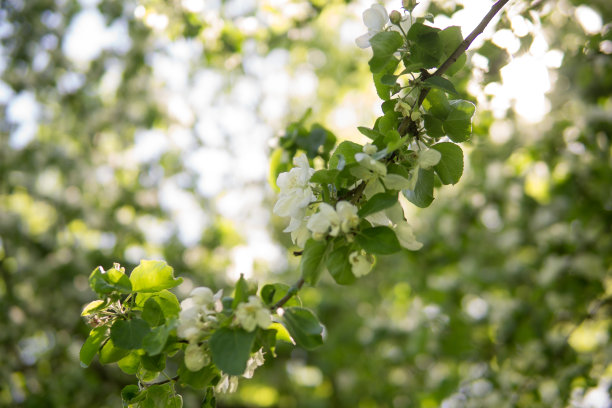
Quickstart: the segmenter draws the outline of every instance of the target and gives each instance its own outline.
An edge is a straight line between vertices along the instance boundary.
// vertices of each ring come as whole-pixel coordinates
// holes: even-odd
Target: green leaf
[[[425,208],[429,206],[433,200],[434,174],[432,169],[424,170],[426,169],[419,168],[418,179],[414,190],[402,190],[402,192],[407,199],[420,208]]]
[[[149,355],[153,356],[159,354],[164,348],[166,344],[168,338],[173,329],[176,327],[177,322],[174,318],[165,325],[156,327],[152,329],[143,339],[142,343],[142,347]]]
[[[326,170],[328,169],[322,169],[315,172],[311,178],[309,182],[323,184],[321,185],[335,184],[336,179],[340,171],[336,169]]]
[[[140,408],[182,408],[182,397],[175,392],[172,382],[167,384],[150,386],[146,392],[146,399],[140,403]]]
[[[380,132],[364,127],[359,127],[356,129],[360,130],[358,131],[367,137],[373,140],[374,140],[379,137],[383,136]]]
[[[378,130],[382,133],[386,135],[388,132],[393,131],[397,129],[398,121],[400,114],[401,113],[393,111],[389,111],[382,116],[378,122]]]
[[[121,394],[122,399],[125,404],[132,404],[144,400],[146,397],[146,390],[142,390],[136,385],[132,384],[126,386],[122,389]]]
[[[295,345],[295,343],[291,337],[289,332],[287,330],[282,324],[274,322],[269,328],[276,331],[276,340],[278,341],[282,341]]]
[[[129,278],[134,292],[156,292],[178,286],[183,281],[182,278],[174,278],[173,273],[173,268],[167,265],[167,263],[163,261],[147,260],[141,260],[140,265],[133,270]]]
[[[455,142],[462,142],[468,139],[471,134],[472,128],[471,123],[471,119],[475,111],[475,105],[469,101],[461,100],[450,101],[451,110],[443,124],[444,129],[449,138]]]
[[[349,260],[349,255],[351,251],[350,246],[342,246],[331,251],[327,259],[326,266],[330,274],[337,283],[342,285],[346,285],[354,283],[356,279],[352,272],[352,266]]]
[[[117,362],[118,367],[125,373],[131,375],[135,375],[140,367],[141,356],[137,351],[132,351],[126,356]]]
[[[221,328],[214,332],[209,341],[210,348],[213,361],[218,368],[226,374],[238,376],[243,374],[246,368],[247,362],[250,357],[250,352],[256,332],[248,332],[242,329]]]
[[[115,346],[112,339],[109,339],[104,345],[100,351],[99,360],[101,364],[108,364],[116,362],[128,355],[130,351]]]
[[[344,141],[340,143],[332,155],[329,162],[329,169],[336,169],[341,170],[338,165],[339,163],[339,156],[341,155],[344,157],[345,165],[356,162],[354,157],[356,153],[362,152],[362,146],[356,143],[348,141]]]
[[[357,214],[362,218],[375,213],[381,211],[394,205],[398,200],[398,193],[379,193],[375,195],[362,205]]]
[[[142,348],[142,343],[144,338],[150,331],[149,325],[143,320],[138,318],[136,318],[129,320],[117,320],[111,328],[111,339],[117,347],[128,350],[137,349]]]
[[[327,241],[318,241],[310,238],[305,245],[300,264],[301,274],[305,281],[311,285],[316,285],[321,275],[323,267],[323,263],[327,247]]]
[[[155,327],[161,325],[165,323],[165,317],[161,306],[158,302],[156,297],[150,297],[145,303],[142,314],[142,318],[148,323],[150,327]]]
[[[322,336],[323,328],[316,316],[308,309],[296,307],[286,308],[283,315],[283,321],[285,326],[298,346],[302,347],[309,350],[320,346],[323,342]]]
[[[92,314],[103,309],[107,306],[107,302],[103,300],[96,300],[89,303],[84,307],[82,313],[81,311],[81,316],[87,316]]]
[[[442,45],[443,52],[439,62],[441,62],[447,59],[463,41],[463,37],[461,32],[461,28],[457,26],[450,26],[441,31],[439,35]],[[452,76],[462,68],[466,61],[466,56],[464,52],[451,66],[446,72],[447,76]]]
[[[431,76],[423,81],[424,86],[431,88],[435,88],[440,89],[448,93],[458,94],[453,84],[448,79],[438,76]]]
[[[436,138],[441,137],[446,135],[443,129],[443,122],[436,117],[430,114],[423,115],[425,131],[428,136]]]
[[[183,360],[178,370],[179,382],[182,386],[189,386],[197,390],[201,390],[208,386],[219,374],[218,370],[211,364],[198,371],[194,372],[186,368]]]
[[[154,356],[146,355],[146,354],[141,356],[141,364],[144,369],[151,371],[157,372],[161,372],[165,368],[166,364],[166,356],[163,352],[162,354],[158,354]]]
[[[108,336],[108,326],[100,326],[91,330],[88,337],[85,342],[81,348],[80,353],[80,358],[81,366],[85,367],[89,366],[89,365],[99,350],[101,345]]]
[[[106,271],[100,266],[90,273],[89,282],[90,286],[96,293],[104,295],[105,294],[109,294],[115,292],[126,294],[131,293],[132,289],[132,286],[127,276],[121,271],[113,267]]]
[[[438,89],[431,89],[426,98],[423,105],[427,110],[430,113],[436,118],[443,121],[448,117],[451,107],[445,92]]]
[[[393,57],[393,55],[404,43],[402,35],[395,31],[387,31],[378,33],[369,40],[373,51],[373,56],[369,62],[370,69],[372,73],[378,72],[385,68],[385,67]]]
[[[462,175],[464,166],[462,149],[454,143],[444,142],[432,146],[430,147],[437,150],[442,154],[438,164],[434,166],[435,170],[443,184],[454,184],[458,182]]]
[[[272,284],[267,284],[262,288],[261,293],[261,297],[266,305],[271,306],[275,304],[287,294],[291,288],[290,286],[282,283],[276,283]],[[300,306],[300,302],[298,297],[295,295],[288,300],[285,306]]]
[[[232,304],[232,308],[235,310],[239,303],[248,301],[249,291],[248,284],[243,274],[241,274],[235,286],[234,294],[234,298]]]
[[[213,387],[208,387],[206,391],[206,394],[200,408],[216,408],[217,406],[215,393]]]
[[[401,249],[399,242],[394,232],[389,227],[382,226],[363,229],[356,237],[357,242],[368,252],[374,254],[379,254],[383,255],[395,253]]]
[[[442,42],[439,36],[439,29],[419,23],[414,23],[406,35],[411,42],[410,55],[411,66],[413,64],[420,63],[422,68],[431,68],[437,66],[443,53]]]
[[[178,316],[181,309],[178,300],[174,294],[167,290],[163,290],[155,293],[138,293],[135,302],[137,307],[144,309],[144,306],[149,299],[154,299],[160,307],[166,320]]]
[[[391,86],[395,86],[398,76],[396,75],[386,74],[381,77],[381,83],[385,85]]]

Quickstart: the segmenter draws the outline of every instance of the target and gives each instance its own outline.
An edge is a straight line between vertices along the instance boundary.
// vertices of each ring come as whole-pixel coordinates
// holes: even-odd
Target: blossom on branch
[[[258,326],[266,330],[272,322],[270,311],[268,309],[257,296],[250,296],[248,302],[241,303],[237,306],[235,314],[239,325],[247,331],[252,332]]]
[[[382,31],[389,20],[389,16],[384,6],[377,4],[373,4],[372,6],[363,12],[363,21],[368,29],[367,33],[360,36],[355,40],[358,47],[363,48],[371,47],[370,40],[373,36]]]
[[[339,201],[336,205],[336,209],[327,203],[321,203],[318,208],[319,211],[311,216],[307,223],[307,228],[312,231],[314,239],[322,239],[327,235],[335,237],[341,232],[348,233],[359,224],[359,218],[357,214],[357,207],[346,201]]]

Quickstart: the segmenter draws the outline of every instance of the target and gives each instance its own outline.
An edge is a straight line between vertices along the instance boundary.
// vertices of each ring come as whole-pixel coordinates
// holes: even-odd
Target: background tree
[[[3,64],[0,101],[4,106],[1,136],[0,182],[0,309],[5,317],[0,335],[0,404],[7,406],[118,406],[120,389],[132,380],[116,368],[96,365],[84,371],[78,365],[78,350],[89,329],[79,317],[81,306],[92,298],[86,279],[93,267],[117,261],[133,266],[141,258],[162,257],[189,279],[176,293],[184,297],[192,286],[224,287],[245,270],[260,280],[295,280],[295,259],[274,245],[271,235],[289,248],[281,220],[269,217],[273,193],[265,187],[266,147],[277,131],[312,107],[313,115],[305,121],[324,123],[340,137],[359,138],[353,128],[373,118],[374,93],[367,69],[368,54],[353,46],[354,37],[363,31],[357,18],[367,6],[334,2],[293,2],[240,7],[240,3],[159,2],[15,1],[6,1],[0,11]],[[612,88],[610,10],[605,2],[513,2],[472,52],[458,91],[478,104],[471,150],[461,184],[438,189],[433,206],[418,215],[417,235],[425,245],[422,251],[379,259],[376,270],[357,285],[340,289],[329,280],[300,294],[304,303],[315,309],[327,328],[325,345],[313,352],[279,348],[278,359],[269,362],[222,403],[228,406],[479,406],[564,406],[595,401],[606,407],[610,374],[609,317],[611,232],[610,153],[610,97]],[[471,5],[434,2],[428,10],[441,22]],[[187,394],[185,406],[195,405],[197,396]],[[528,91],[533,105],[517,97]],[[545,59],[547,68],[532,62]]]

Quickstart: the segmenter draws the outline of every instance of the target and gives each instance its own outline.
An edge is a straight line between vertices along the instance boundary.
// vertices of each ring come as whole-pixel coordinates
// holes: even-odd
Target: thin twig
[[[510,0],[498,0],[491,8],[490,10],[478,25],[464,40],[455,50],[431,76],[442,76],[457,60],[469,47],[476,37],[481,34],[493,18],[505,5]],[[429,91],[429,88],[423,88],[419,96],[418,103],[418,107],[422,104]]]
[[[291,287],[291,288],[284,297],[280,299],[277,303],[270,308],[274,311],[282,306],[295,295],[304,284],[305,282],[303,278],[300,278],[296,283],[295,285]]]
[[[143,383],[144,386],[148,388],[149,387],[157,385],[161,385],[166,384],[171,382],[176,381],[180,378],[179,375],[177,375],[175,376],[159,382],[149,383]]]

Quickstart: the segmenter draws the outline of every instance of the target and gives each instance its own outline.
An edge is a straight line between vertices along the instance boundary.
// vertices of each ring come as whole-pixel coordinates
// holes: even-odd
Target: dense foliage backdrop
[[[364,31],[359,16],[368,5],[342,1],[237,1],[6,0],[0,8],[0,275],[0,407],[119,407],[120,389],[133,380],[115,367],[94,364],[85,370],[79,366],[78,351],[90,328],[80,316],[82,306],[93,298],[86,279],[94,267],[120,262],[129,268],[144,258],[165,259],[186,282],[176,291],[180,299],[194,286],[227,287],[242,273],[259,281],[295,281],[297,274],[282,221],[270,215],[275,193],[268,184],[267,163],[286,125],[312,110],[306,121],[323,123],[341,138],[359,139],[355,126],[370,126],[378,107],[367,67],[368,52],[356,48],[353,39]],[[433,206],[414,213],[413,225],[424,249],[379,259],[375,271],[351,287],[340,287],[330,280],[301,292],[302,302],[315,310],[326,327],[326,344],[311,353],[286,346],[235,393],[221,400],[220,406],[278,407],[515,407],[610,407],[612,306],[612,9],[607,0],[512,1],[474,47],[456,89],[478,105],[464,177],[458,185],[438,188]],[[470,31],[491,2],[431,1],[418,8],[442,23],[452,16],[465,22],[464,35]],[[198,395],[186,389],[185,406],[196,406]]]

